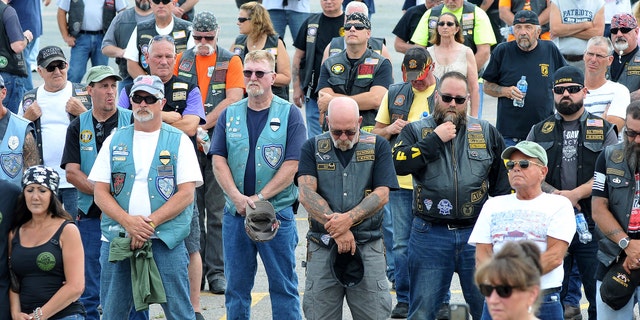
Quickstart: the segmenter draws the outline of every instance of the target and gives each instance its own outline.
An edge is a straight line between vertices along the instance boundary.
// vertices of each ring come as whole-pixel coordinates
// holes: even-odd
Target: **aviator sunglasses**
[[[208,41],[213,41],[215,38],[215,36],[200,36],[192,35],[192,36],[195,41],[199,41],[203,39],[203,38]]]
[[[527,168],[532,164],[540,166],[544,166],[543,165],[536,163],[536,162],[524,159],[523,160],[515,161],[511,160],[507,161],[505,165],[508,170],[512,170],[515,166],[517,164],[519,165],[521,169],[525,169]]]
[[[493,286],[485,284],[480,284],[478,285],[480,293],[484,296],[487,297],[491,296],[492,292],[495,290],[499,297],[504,298],[508,298],[512,295],[514,287],[506,285],[497,286]]]
[[[355,130],[332,130],[334,129],[330,130],[331,134],[332,134],[337,137],[341,137],[343,133],[344,134],[348,137],[352,137],[356,135],[357,131]]]

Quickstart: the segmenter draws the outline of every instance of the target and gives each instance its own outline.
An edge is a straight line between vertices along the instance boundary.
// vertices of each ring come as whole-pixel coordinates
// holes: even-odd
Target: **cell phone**
[[[470,320],[469,307],[467,304],[450,304],[449,307],[449,320]]]

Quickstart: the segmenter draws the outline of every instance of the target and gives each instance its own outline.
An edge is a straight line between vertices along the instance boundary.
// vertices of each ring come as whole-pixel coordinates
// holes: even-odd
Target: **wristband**
[[[260,201],[264,201],[265,199],[263,195],[261,194],[263,193],[258,193],[257,196]]]
[[[148,223],[155,231],[156,227],[156,226],[154,222],[153,221],[149,221]]]

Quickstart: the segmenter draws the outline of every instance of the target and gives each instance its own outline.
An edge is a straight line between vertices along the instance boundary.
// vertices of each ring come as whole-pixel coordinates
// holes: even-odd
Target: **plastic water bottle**
[[[197,130],[197,135],[203,142],[200,146],[205,154],[209,152],[211,142],[208,133],[200,127],[198,127]]]
[[[422,118],[427,118],[429,116],[429,112],[427,111],[423,111],[422,116]]]
[[[517,83],[517,88],[522,92],[523,96],[524,97],[520,100],[516,99],[513,99],[513,106],[520,107],[524,107],[524,101],[526,94],[528,86],[528,84],[526,80],[526,76],[523,75],[519,81]]]
[[[588,225],[585,218],[583,213],[578,212],[575,216],[577,228],[576,226],[577,233],[578,231],[579,240],[581,243],[586,244],[592,241],[592,235],[588,229]]]

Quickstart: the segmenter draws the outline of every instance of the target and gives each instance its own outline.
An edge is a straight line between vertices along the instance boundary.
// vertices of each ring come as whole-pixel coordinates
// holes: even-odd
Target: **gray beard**
[[[625,139],[624,146],[625,159],[626,159],[630,169],[634,172],[638,172],[638,155],[640,152],[640,145],[636,144],[635,142],[631,142],[627,139]]]

